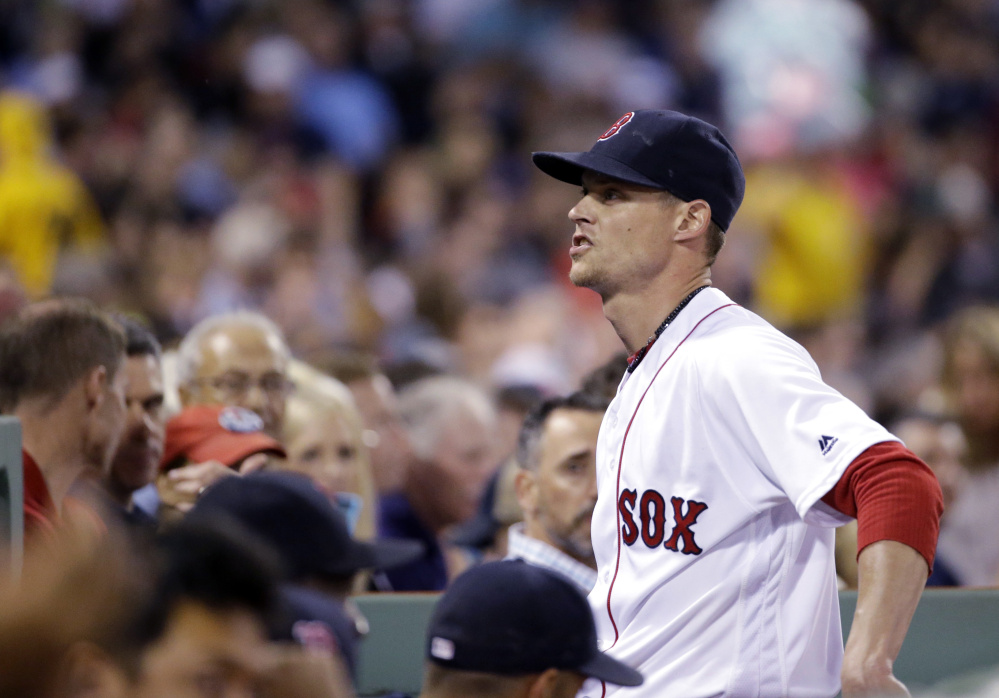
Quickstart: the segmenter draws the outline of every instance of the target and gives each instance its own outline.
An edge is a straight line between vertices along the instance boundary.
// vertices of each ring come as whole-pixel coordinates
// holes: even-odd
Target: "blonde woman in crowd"
[[[375,490],[368,450],[363,440],[362,422],[349,389],[341,382],[300,361],[292,361],[289,374],[296,385],[295,393],[288,399],[283,438],[288,457],[280,467],[309,475],[341,506],[356,538],[369,541],[375,537],[377,516]]]
[[[944,338],[944,360],[942,385],[947,402],[965,437],[966,449],[963,461],[967,479],[957,492],[942,524],[938,546],[939,555],[947,561],[958,583],[965,586],[984,586],[994,584],[999,574],[999,538],[995,533],[999,525],[999,440],[999,306],[979,306],[965,309],[957,314],[947,326]]]

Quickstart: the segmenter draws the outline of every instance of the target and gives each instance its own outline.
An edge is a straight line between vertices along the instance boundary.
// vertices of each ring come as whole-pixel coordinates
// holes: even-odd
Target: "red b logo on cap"
[[[628,112],[620,118],[605,132],[599,137],[598,141],[602,141],[607,139],[618,133],[620,129],[630,121],[634,115],[634,112]]]

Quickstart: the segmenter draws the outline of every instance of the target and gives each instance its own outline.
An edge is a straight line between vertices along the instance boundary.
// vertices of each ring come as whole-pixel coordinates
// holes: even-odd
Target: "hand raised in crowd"
[[[162,506],[185,513],[191,509],[200,494],[208,487],[224,477],[235,476],[240,474],[216,460],[182,466],[161,474],[157,479],[157,487]],[[266,463],[266,455],[263,462]]]

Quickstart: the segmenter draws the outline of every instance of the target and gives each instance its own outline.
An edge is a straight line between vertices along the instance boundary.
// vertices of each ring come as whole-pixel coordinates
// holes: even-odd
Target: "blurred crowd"
[[[287,696],[296,695],[285,673],[347,687],[365,621],[349,599],[362,591],[443,590],[462,570],[511,553],[568,575],[585,593],[591,573],[592,454],[599,419],[625,367],[620,344],[593,293],[568,284],[569,210],[578,195],[530,166],[532,150],[585,150],[623,111],[667,107],[702,117],[729,134],[747,173],[747,195],[712,274],[714,284],[804,344],[828,381],[887,426],[936,470],[948,501],[932,584],[991,586],[999,581],[999,310],[999,4],[991,0],[687,0],[9,0],[0,8],[0,410],[21,419],[25,457],[27,576],[40,578],[20,615],[0,613],[0,657],[33,627],[39,663],[90,637],[112,664],[80,659],[78,680],[114,681],[113,664],[133,678],[137,661],[114,643],[137,632],[155,647],[184,616],[147,620],[152,598],[211,611],[248,610],[273,636],[331,648],[341,664],[317,666],[287,655],[257,663],[258,635],[226,667],[267,666]],[[183,577],[212,544],[237,551],[227,575],[252,568],[236,601]],[[99,615],[108,590],[92,589],[95,619],[50,603],[92,573],[124,600],[116,632]],[[838,560],[843,586],[854,586],[856,549],[846,527]],[[110,564],[132,546],[147,579]],[[61,538],[97,530],[83,547]],[[39,666],[12,658],[28,677]],[[253,542],[223,540],[235,528]],[[46,612],[70,622],[46,628]]]
[[[718,124],[730,135],[748,173],[748,196],[714,276],[716,285],[810,345],[826,370],[875,413],[889,418],[926,388],[938,358],[932,330],[961,306],[999,299],[999,263],[995,241],[997,8],[987,0],[918,3],[766,0],[702,2],[522,0],[50,0],[15,0],[0,7],[0,153],[0,232],[6,305],[52,293],[79,295],[146,318],[162,342],[173,344],[201,319],[228,310],[254,307],[278,322],[294,355],[310,361],[336,345],[366,349],[388,363],[423,362],[490,384],[531,380],[564,392],[618,347],[591,293],[567,287],[570,191],[531,170],[528,153],[536,149],[585,149],[621,112],[633,108],[674,108]]]

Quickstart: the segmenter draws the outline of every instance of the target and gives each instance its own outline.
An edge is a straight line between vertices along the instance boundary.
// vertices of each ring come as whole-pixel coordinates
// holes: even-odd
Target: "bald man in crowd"
[[[450,579],[463,569],[464,561],[444,536],[448,528],[473,518],[488,480],[496,468],[494,437],[496,410],[488,395],[471,382],[450,376],[424,378],[408,386],[400,394],[400,413],[409,435],[415,455],[406,472],[402,491],[381,498],[379,533],[383,537],[420,540],[426,547],[426,554],[414,562],[390,570],[385,573],[395,591],[443,590]]]
[[[126,422],[125,334],[117,322],[88,302],[80,299],[59,299],[32,304],[0,329],[0,411],[19,418],[22,430],[25,533],[29,540],[35,535],[54,532],[73,507],[69,489],[82,474],[98,479],[106,475]]]
[[[177,360],[177,379],[181,404],[185,407],[198,404],[218,404],[248,408],[258,414],[264,422],[264,430],[276,438],[280,438],[291,382],[287,374],[291,355],[280,327],[260,313],[243,310],[209,317],[194,326],[179,345]]]
[[[181,406],[186,408],[198,405],[224,405],[249,409],[261,417],[264,432],[279,440],[281,436],[287,400],[293,387],[288,375],[291,354],[280,328],[262,313],[244,310],[208,317],[194,326],[179,344],[176,360],[176,375]],[[183,466],[170,471],[167,478],[160,478],[157,482],[161,501],[176,504],[193,504],[199,493],[222,477],[233,475],[235,471],[215,460]]]

